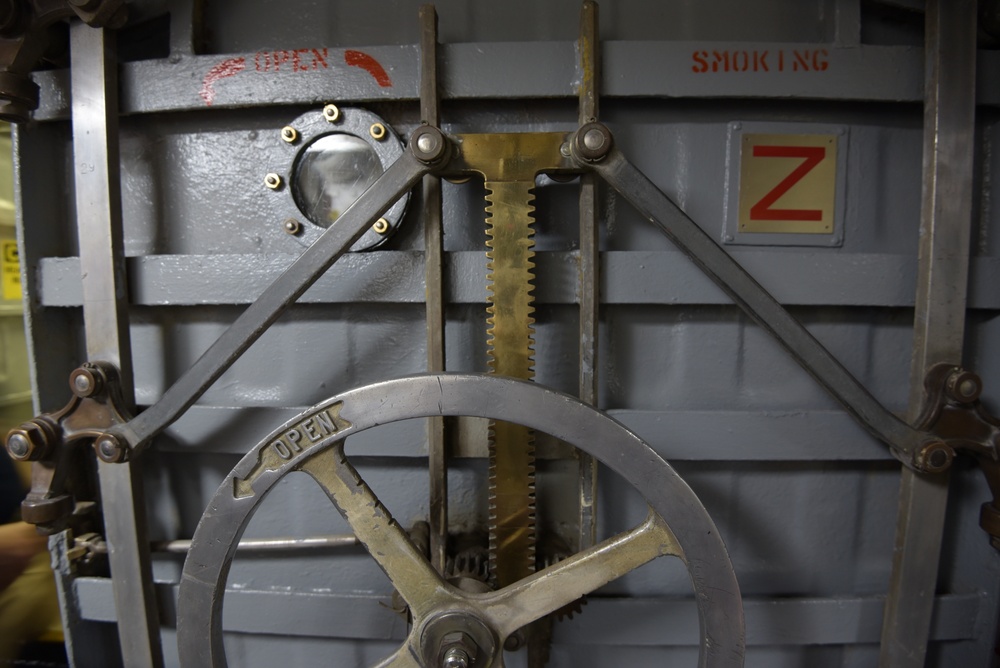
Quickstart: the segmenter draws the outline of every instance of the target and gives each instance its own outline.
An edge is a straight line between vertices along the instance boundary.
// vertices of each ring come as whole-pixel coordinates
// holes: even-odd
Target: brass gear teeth
[[[533,182],[519,181],[486,182],[486,213],[489,305],[487,309],[489,367],[494,374],[529,380],[534,376],[534,275]],[[491,581],[494,586],[503,587],[531,574],[535,567],[535,469],[533,432],[523,426],[504,422],[492,422],[489,433],[489,531]]]

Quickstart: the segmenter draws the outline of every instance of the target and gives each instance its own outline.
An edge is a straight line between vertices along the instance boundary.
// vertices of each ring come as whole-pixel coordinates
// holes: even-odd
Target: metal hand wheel
[[[466,665],[478,668],[503,667],[503,643],[513,632],[661,555],[681,558],[691,576],[700,622],[700,667],[707,668],[735,667],[743,665],[744,633],[741,597],[729,557],[712,519],[689,487],[663,459],[619,422],[574,398],[533,383],[493,376],[444,374],[416,376],[369,385],[320,403],[276,430],[250,451],[224,480],[197,527],[183,571],[178,604],[178,642],[183,668],[227,667],[222,630],[224,586],[238,542],[256,508],[271,487],[290,471],[308,472],[337,507],[411,609],[412,627],[403,645],[379,665],[392,667]],[[518,423],[568,442],[598,459],[633,485],[649,503],[651,513],[643,523],[498,591],[471,594],[444,582],[344,456],[345,437],[375,426],[412,418],[459,415],[472,416]]]

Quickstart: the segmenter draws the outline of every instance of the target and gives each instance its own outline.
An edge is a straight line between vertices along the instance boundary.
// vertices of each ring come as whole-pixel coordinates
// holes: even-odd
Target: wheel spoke
[[[448,596],[448,588],[436,572],[414,546],[404,531],[345,457],[341,447],[333,447],[314,456],[301,466],[301,470],[307,473],[316,481],[350,524],[356,536],[387,575],[397,591],[407,603],[414,617],[418,617]]]
[[[661,556],[682,556],[682,551],[673,534],[662,519],[651,511],[645,522],[630,531],[622,533],[501,590],[485,595],[477,600],[502,638],[539,618],[573,602],[588,593]]]

